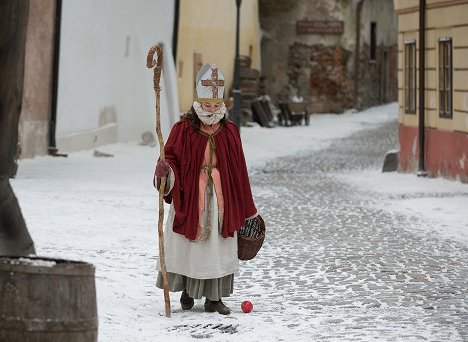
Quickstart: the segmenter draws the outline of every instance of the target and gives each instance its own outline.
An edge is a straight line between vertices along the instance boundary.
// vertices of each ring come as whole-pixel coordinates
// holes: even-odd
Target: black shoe
[[[204,306],[205,311],[208,312],[218,312],[219,314],[226,315],[230,314],[230,309],[221,301],[223,300],[215,301],[211,301],[208,299],[206,299]]]
[[[194,299],[190,297],[189,296],[184,288],[184,291],[183,291],[180,299],[181,307],[183,310],[187,310],[191,309],[194,305]]]

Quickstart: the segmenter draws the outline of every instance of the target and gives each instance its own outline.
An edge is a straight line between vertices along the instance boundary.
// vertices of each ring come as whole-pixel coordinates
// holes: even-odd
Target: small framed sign
[[[312,34],[342,34],[344,31],[344,25],[343,21],[321,21],[301,20],[296,22],[296,31],[297,35]]]

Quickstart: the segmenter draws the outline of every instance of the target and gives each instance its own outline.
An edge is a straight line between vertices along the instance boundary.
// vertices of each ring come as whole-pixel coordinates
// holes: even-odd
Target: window
[[[405,112],[407,113],[416,114],[416,43],[414,40],[405,43],[404,58],[405,58],[404,69],[404,100]]]
[[[374,61],[376,60],[377,50],[377,31],[376,22],[371,22],[370,43],[370,58],[373,62]]]
[[[439,116],[445,118],[452,118],[452,71],[453,67],[452,62],[452,38],[440,38],[439,41]]]

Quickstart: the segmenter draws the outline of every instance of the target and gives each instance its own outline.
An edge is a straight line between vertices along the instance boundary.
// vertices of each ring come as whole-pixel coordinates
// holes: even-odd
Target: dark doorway
[[[387,103],[388,101],[389,87],[389,62],[388,51],[384,50],[383,52],[382,65],[382,79],[381,90],[382,88],[381,95],[381,102],[383,103]]]
[[[370,60],[374,61],[376,60],[377,50],[377,26],[376,22],[371,22],[370,43]]]

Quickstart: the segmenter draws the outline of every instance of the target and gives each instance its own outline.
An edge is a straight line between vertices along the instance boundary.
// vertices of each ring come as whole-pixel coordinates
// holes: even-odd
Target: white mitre
[[[196,79],[196,87],[197,97],[194,101],[201,102],[224,102],[224,89],[225,79],[223,74],[221,70],[214,64],[205,63],[198,73]]]

